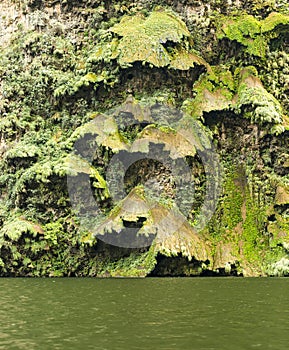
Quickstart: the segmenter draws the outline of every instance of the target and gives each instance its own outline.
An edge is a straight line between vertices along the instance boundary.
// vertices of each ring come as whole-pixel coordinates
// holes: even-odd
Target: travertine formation
[[[289,13],[287,1],[278,0],[148,1],[77,1],[5,0],[0,3],[0,114],[0,276],[180,276],[213,275],[277,276],[289,274],[289,165],[288,144],[289,122],[288,116],[289,64]],[[126,158],[128,154],[137,160],[127,168],[122,179],[112,175],[122,172],[116,158]],[[89,201],[82,201],[86,190]],[[188,183],[193,184],[194,191],[190,192]],[[170,159],[171,163],[164,163],[161,159]],[[117,191],[123,181],[123,191]],[[124,239],[125,231],[132,235]]]

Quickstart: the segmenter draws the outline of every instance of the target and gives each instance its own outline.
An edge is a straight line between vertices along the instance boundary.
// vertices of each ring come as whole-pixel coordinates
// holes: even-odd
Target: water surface
[[[0,279],[0,349],[7,350],[21,349],[26,350],[67,349],[131,350],[135,349],[192,350],[233,350],[262,349],[287,350],[289,345],[289,279],[281,278],[272,279],[262,278],[258,279],[228,278],[177,278],[163,279]]]

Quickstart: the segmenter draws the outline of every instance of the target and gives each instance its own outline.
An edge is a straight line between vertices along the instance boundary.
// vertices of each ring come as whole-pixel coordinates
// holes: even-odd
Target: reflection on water
[[[42,349],[74,349],[127,350],[133,349],[198,350],[242,350],[258,348],[262,349],[287,350],[289,341],[289,279],[271,279],[197,278],[191,279],[170,279],[0,279],[0,350],[21,349],[25,350]]]

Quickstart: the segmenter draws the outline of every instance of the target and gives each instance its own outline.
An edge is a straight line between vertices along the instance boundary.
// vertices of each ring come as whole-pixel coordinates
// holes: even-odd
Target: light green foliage
[[[246,209],[245,212],[245,219],[243,223],[244,253],[245,257],[251,262],[256,261],[260,263],[260,256],[256,252],[261,250],[265,246],[264,237],[262,240],[262,231],[264,228],[264,224],[266,220],[266,208],[262,207],[256,203],[256,199],[250,193],[247,188],[245,200]]]
[[[273,51],[268,53],[266,57],[266,64],[262,67],[261,76],[264,83],[269,92],[272,93],[275,98],[279,99],[284,107],[288,109],[289,103],[289,54],[283,50],[278,51]],[[289,124],[287,121],[287,125],[284,125],[285,127]]]
[[[270,13],[268,17],[267,17],[262,21],[261,22],[261,32],[264,33],[271,32],[275,30],[279,26],[281,26],[280,30],[281,29],[286,31],[286,28],[288,28],[289,20],[289,16],[283,14],[281,13],[274,12]],[[276,33],[272,33],[273,37],[274,37],[278,34]],[[285,28],[283,27],[282,26],[285,26]]]
[[[284,121],[284,114],[283,109],[279,101],[265,89],[261,81],[258,77],[258,73],[255,67],[251,66],[241,69],[236,69],[233,76],[229,69],[225,66],[212,66],[210,71],[204,74],[200,78],[194,85],[195,98],[184,101],[183,110],[190,114],[195,118],[202,118],[204,112],[208,112],[230,110],[245,117],[250,119],[252,123],[256,123],[260,125],[267,124],[274,124],[271,131],[276,134],[282,133],[285,129],[283,125]]]
[[[284,112],[280,103],[276,98],[265,89],[261,81],[258,77],[255,67],[247,67],[239,72],[239,86],[238,86],[236,103],[233,107],[237,112],[241,112],[246,118],[250,118],[251,122],[262,125],[268,123],[276,125],[275,132],[276,133],[284,131],[283,129],[279,130],[278,127],[282,125]]]
[[[224,17],[224,23],[219,34],[219,38],[223,38],[226,37],[231,40],[234,40],[245,46],[248,52],[253,55],[260,56],[265,55],[266,44],[265,39],[258,39],[261,32],[261,24],[257,19],[250,15],[244,14],[245,15],[238,17],[240,18],[226,19],[226,21]]]
[[[28,221],[21,217],[13,217],[12,219],[8,220],[7,221],[0,231],[0,236],[2,240],[5,236],[8,238],[13,241],[17,241],[21,236],[22,234],[26,233],[30,233],[35,236],[39,232],[36,225],[33,223]]]
[[[48,243],[49,241],[49,245],[56,246],[58,243],[58,237],[60,237],[65,235],[65,233],[63,230],[63,225],[58,221],[54,222],[47,223],[43,228],[43,232],[44,238]]]
[[[196,96],[192,99],[184,101],[183,110],[190,114],[195,118],[201,118],[204,112],[218,111],[228,109],[234,94],[235,88],[235,83],[234,78],[228,67],[220,65],[221,66],[212,66],[207,73],[204,73],[200,78],[194,85],[193,89]]]
[[[270,276],[276,276],[281,277],[288,276],[289,274],[289,260],[287,256],[286,257],[282,257],[281,259],[276,262],[275,262],[268,266],[266,273]]]
[[[268,17],[260,21],[251,15],[245,14],[235,17],[230,18],[224,17],[218,33],[218,38],[227,38],[236,41],[244,46],[249,54],[260,57],[264,57],[268,46],[269,40],[276,37],[281,31],[285,32],[288,31],[289,21],[289,16],[279,13],[271,13]]]
[[[258,202],[258,196],[248,189],[256,184],[257,179],[246,181],[247,175],[243,169],[237,166],[233,168],[227,173],[223,189],[224,194],[217,210],[209,227],[214,247],[220,244],[230,245],[234,259],[240,262],[241,267],[249,266],[259,272],[263,263],[264,253],[268,247],[268,240],[264,234],[264,226],[265,228],[267,206],[263,203]]]
[[[250,87],[245,83],[241,83],[238,90],[238,102],[236,106],[238,110],[242,111],[243,115],[248,118],[254,123],[263,124],[265,123],[282,124],[283,120],[282,113],[282,108],[279,102],[269,93],[261,86]]]
[[[223,194],[221,202],[209,226],[210,233],[217,241],[224,237],[230,237],[236,228],[238,224],[242,223],[242,207],[244,200],[244,198],[241,187],[237,185],[238,172],[235,170],[231,170],[226,176],[223,187]]]
[[[41,150],[35,145],[27,144],[23,142],[17,142],[14,147],[11,148],[7,151],[5,156],[9,159],[21,158],[25,158],[36,157],[41,154]]]
[[[189,49],[190,43],[190,34],[184,22],[180,20],[177,16],[170,12],[163,9],[159,9],[154,11],[146,18],[141,15],[137,15],[133,17],[124,16],[120,23],[109,29],[120,37],[119,42],[115,39],[111,42],[109,49],[111,53],[111,59],[116,58],[121,66],[126,67],[137,61],[150,64],[156,67],[162,67],[169,66],[174,69],[187,70],[196,65],[206,65],[205,61],[195,53]],[[96,55],[102,54],[103,50],[101,47],[97,52]]]
[[[144,277],[150,273],[153,269],[156,264],[156,254],[153,249],[151,249],[144,253],[140,254],[132,253],[127,257],[120,259],[113,263],[104,264],[101,271],[98,276],[103,277],[101,276],[122,277]]]

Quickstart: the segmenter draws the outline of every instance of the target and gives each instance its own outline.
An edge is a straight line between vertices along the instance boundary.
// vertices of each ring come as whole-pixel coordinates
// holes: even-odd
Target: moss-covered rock
[[[163,67],[168,66],[175,69],[188,70],[196,65],[206,65],[205,61],[195,53],[189,51],[190,41],[191,36],[184,22],[170,11],[160,8],[152,12],[146,19],[140,15],[132,17],[126,17],[122,18],[121,22],[112,27],[110,31],[122,38],[118,41],[113,39],[110,46],[115,48],[111,52],[111,59],[116,58],[121,66],[125,67],[137,61],[150,64],[156,67]]]
[[[220,27],[218,35],[219,39],[228,38],[229,40],[236,41],[245,47],[248,54],[260,57],[264,57],[268,48],[269,40],[279,36],[280,32],[288,30],[289,20],[289,16],[280,13],[272,12],[263,20],[259,20],[253,16],[245,13],[237,17],[227,18],[223,17],[223,23]]]
[[[10,0],[1,1],[0,70],[1,80],[0,103],[0,276],[130,276],[143,277],[149,275],[288,275],[288,246],[289,242],[288,205],[288,106],[289,43],[288,38],[289,15],[287,1],[232,1],[230,7],[225,0],[190,2],[154,1],[110,2],[88,1],[27,1],[23,4]],[[124,191],[121,198],[108,179],[108,170],[120,174],[120,170],[108,168],[112,159],[129,151],[143,157],[132,165],[123,176]],[[102,215],[87,227],[81,225],[84,218],[76,211],[94,203],[81,203],[77,191],[69,193],[67,179],[74,185],[86,186]],[[194,184],[195,195],[184,187],[177,198],[177,186],[185,172],[178,171],[178,182],[167,165],[153,159],[156,143],[175,168],[187,167],[190,173],[189,183]],[[133,239],[142,238],[145,242],[142,247],[121,247],[103,242],[112,234],[119,235],[129,227]],[[223,182],[213,176],[217,167],[216,158],[224,170]],[[197,222],[211,217],[211,210],[214,214],[207,226],[198,232]],[[211,140],[218,157],[210,160]],[[214,181],[222,188],[219,198],[215,191]],[[142,150],[134,142],[142,139]],[[94,223],[99,229],[98,233],[93,231]],[[79,204],[78,208],[72,207],[72,201]],[[177,208],[176,199],[184,206]]]

